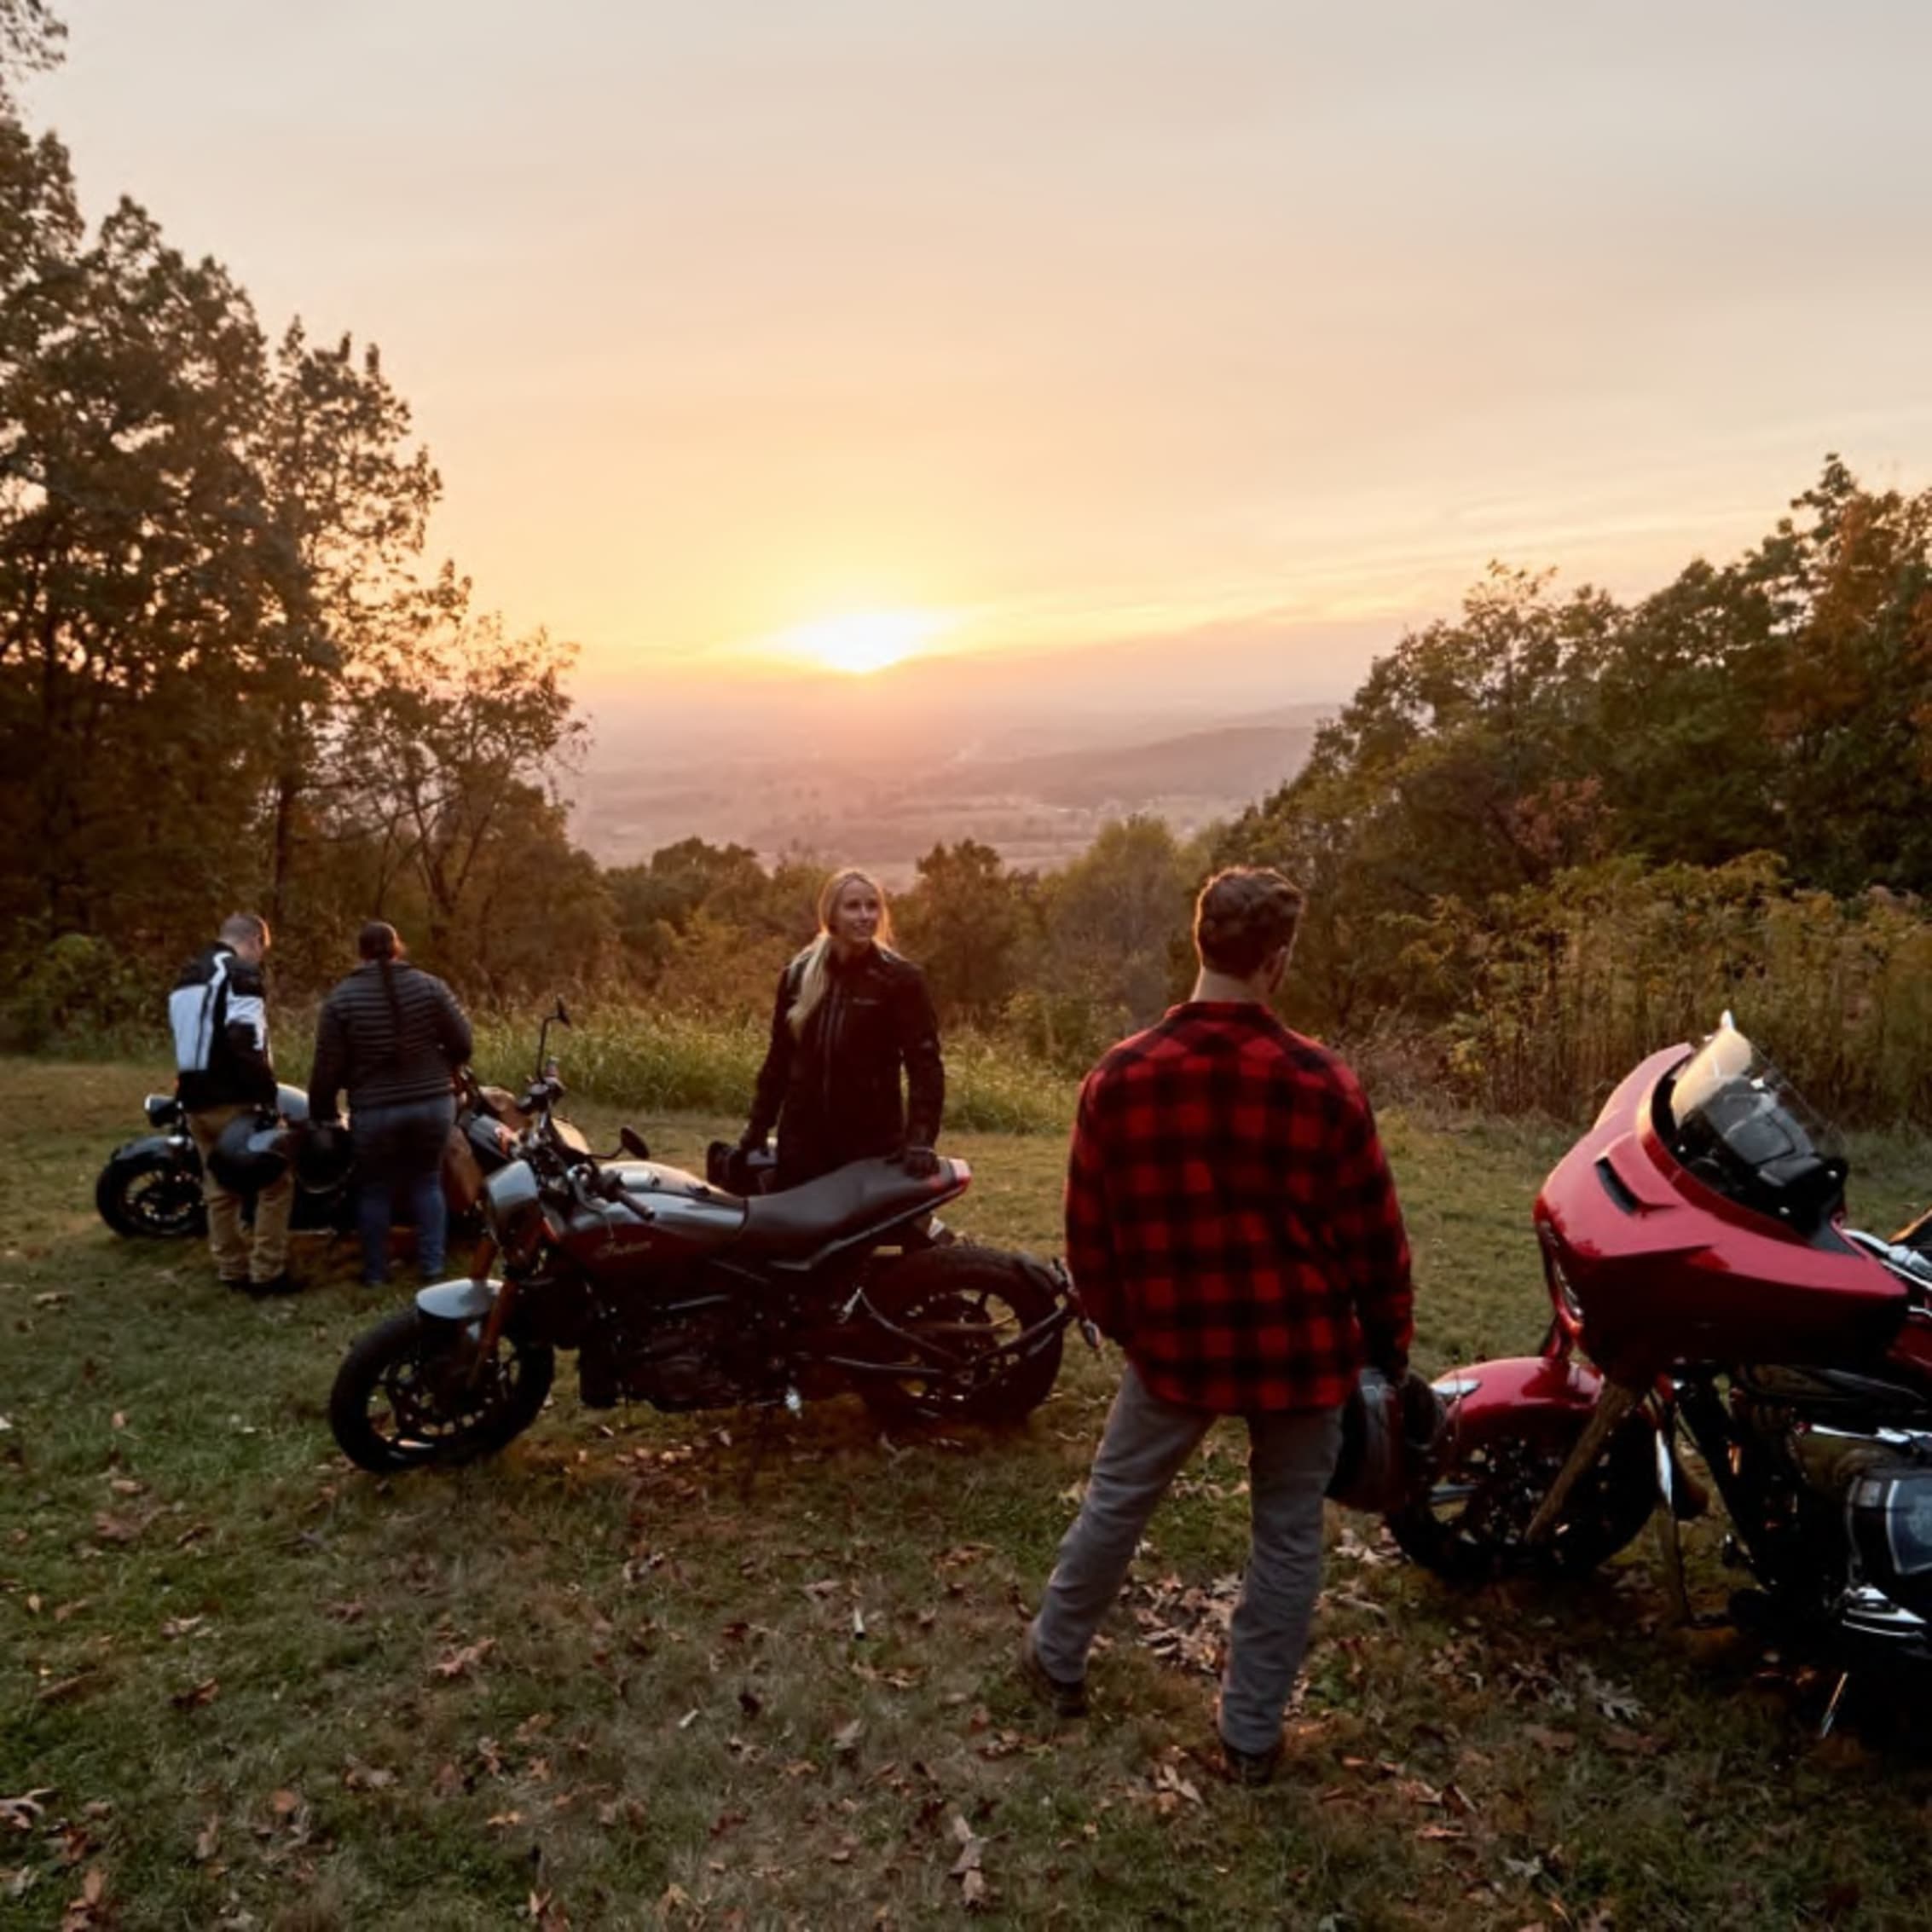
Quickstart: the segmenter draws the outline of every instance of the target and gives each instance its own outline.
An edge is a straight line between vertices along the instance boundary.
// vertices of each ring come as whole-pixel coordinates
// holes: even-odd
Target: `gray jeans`
[[[1332,1409],[1252,1414],[1245,1418],[1250,1435],[1251,1550],[1242,1590],[1233,1617],[1221,1702],[1221,1735],[1234,1749],[1256,1755],[1273,1747],[1304,1653],[1321,1574],[1323,1496],[1339,1452],[1340,1411]],[[1130,1362],[1112,1408],[1080,1511],[1061,1544],[1033,1629],[1038,1659],[1051,1677],[1068,1682],[1082,1680],[1091,1638],[1119,1594],[1144,1528],[1171,1484],[1216,1419],[1212,1414],[1176,1407],[1151,1393]]]

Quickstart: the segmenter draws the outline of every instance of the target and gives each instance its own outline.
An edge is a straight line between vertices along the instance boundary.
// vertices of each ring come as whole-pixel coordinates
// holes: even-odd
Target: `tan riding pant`
[[[188,1112],[188,1128],[200,1154],[203,1170],[203,1193],[208,1217],[210,1246],[221,1281],[230,1287],[270,1281],[286,1271],[290,1222],[294,1201],[294,1177],[287,1171],[257,1196],[252,1241],[241,1216],[246,1197],[217,1183],[210,1167],[210,1155],[220,1132],[237,1116],[256,1113],[254,1105],[237,1103]]]

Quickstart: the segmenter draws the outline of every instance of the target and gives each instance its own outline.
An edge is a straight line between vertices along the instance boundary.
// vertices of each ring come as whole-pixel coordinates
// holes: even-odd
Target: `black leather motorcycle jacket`
[[[944,1072],[936,1020],[923,974],[911,961],[874,945],[848,963],[831,956],[827,990],[798,1037],[789,1021],[803,974],[803,954],[779,976],[767,1054],[757,1081],[748,1138],[761,1138],[778,1125],[778,1185],[790,1187],[855,1160],[896,1154],[906,1144],[931,1146],[939,1132],[944,1099]]]

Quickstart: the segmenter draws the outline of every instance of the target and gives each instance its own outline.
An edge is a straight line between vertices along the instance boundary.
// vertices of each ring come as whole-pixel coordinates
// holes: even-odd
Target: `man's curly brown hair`
[[[1274,869],[1243,866],[1223,870],[1207,881],[1196,900],[1194,940],[1202,963],[1212,970],[1238,978],[1250,977],[1275,952],[1293,944],[1304,905],[1303,888]]]

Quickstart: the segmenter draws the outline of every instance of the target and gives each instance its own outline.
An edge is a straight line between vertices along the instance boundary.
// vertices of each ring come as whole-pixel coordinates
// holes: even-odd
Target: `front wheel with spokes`
[[[501,1339],[488,1358],[479,1358],[477,1327],[434,1319],[411,1307],[380,1324],[355,1343],[334,1380],[329,1409],[332,1431],[343,1451],[362,1468],[382,1473],[471,1461],[504,1447],[534,1420],[547,1398],[554,1373],[554,1351],[547,1346]]]
[[[1398,1544],[1414,1560],[1454,1582],[1472,1582],[1513,1573],[1584,1575],[1623,1547],[1640,1531],[1655,1506],[1654,1430],[1636,1416],[1616,1431],[1595,1462],[1575,1483],[1548,1536],[1532,1544],[1526,1532],[1588,1421],[1587,1414],[1566,1411],[1499,1414],[1455,1436],[1428,1492],[1387,1520]]]

